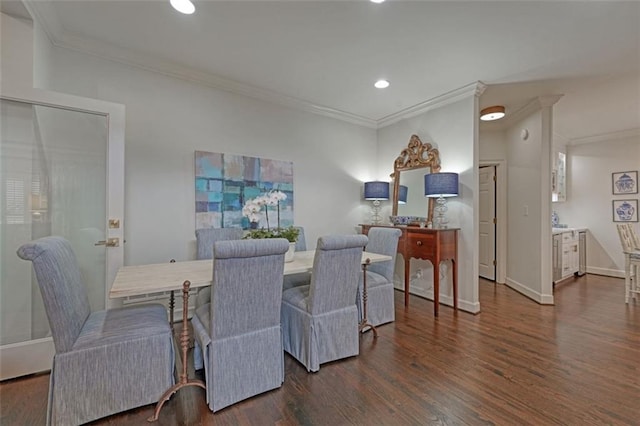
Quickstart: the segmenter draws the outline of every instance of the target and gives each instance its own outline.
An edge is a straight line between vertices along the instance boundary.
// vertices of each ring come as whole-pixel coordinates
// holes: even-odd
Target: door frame
[[[106,250],[105,287],[104,292],[105,308],[114,305],[108,298],[108,293],[118,271],[124,261],[124,165],[125,105],[34,88],[11,88],[3,86],[0,90],[0,99],[99,115],[106,117],[107,131],[106,203],[105,219],[116,218],[120,220],[120,228],[111,228],[105,223],[105,237],[110,238],[120,238],[120,247],[111,247]],[[6,379],[36,372],[50,370],[55,350],[51,336],[33,340],[0,346],[0,380]]]
[[[478,168],[488,166],[494,166],[496,170],[496,226],[496,282],[502,284],[506,284],[507,246],[507,205],[506,201],[507,179],[507,169],[506,160],[498,159],[497,160],[489,159],[479,161]]]

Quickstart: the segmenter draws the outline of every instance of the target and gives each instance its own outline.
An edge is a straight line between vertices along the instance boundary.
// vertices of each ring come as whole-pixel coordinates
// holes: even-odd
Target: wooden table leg
[[[183,322],[182,331],[180,335],[180,347],[182,354],[182,371],[180,375],[179,382],[174,385],[166,391],[164,393],[157,404],[153,416],[147,419],[150,423],[157,420],[161,409],[165,402],[175,393],[180,389],[187,386],[197,386],[206,389],[205,385],[201,380],[193,379],[188,379],[187,370],[187,353],[189,344],[188,317],[188,303],[190,282],[188,280],[183,282]]]
[[[366,272],[367,268],[370,263],[370,259],[368,257],[365,262],[362,266],[363,272],[363,290],[362,294],[363,306],[363,317],[360,323],[359,328],[359,332],[365,332],[369,330],[363,330],[367,327],[370,327],[374,334],[374,338],[377,338],[378,336],[376,328],[368,322],[367,315],[367,276]]]
[[[440,273],[439,269],[440,265],[439,259],[436,258],[433,267],[433,275],[434,281],[433,285],[434,293],[433,297],[434,303],[434,316],[438,317],[439,307],[439,289]]]
[[[405,307],[408,307],[409,303],[409,298],[410,276],[410,258],[409,260],[405,259],[404,278],[404,303]]]
[[[169,305],[170,313],[170,317],[169,322],[171,326],[173,332],[174,319],[174,315],[175,297],[173,289],[170,293]]]
[[[452,259],[452,263],[453,273],[452,277],[453,279],[453,288],[454,302],[453,300],[454,306],[454,310],[458,311],[458,281],[457,264],[456,259]]]

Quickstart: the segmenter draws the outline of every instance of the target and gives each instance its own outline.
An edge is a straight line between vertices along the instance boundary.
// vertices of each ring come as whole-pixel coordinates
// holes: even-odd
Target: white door
[[[18,258],[16,251],[20,245],[31,240],[50,235],[61,235],[70,241],[78,259],[84,284],[87,288],[92,310],[104,309],[107,304],[107,291],[123,261],[124,153],[124,106],[34,89],[8,94],[5,90],[0,96],[0,184],[0,318],[0,380],[50,369],[54,352],[49,325],[31,263]],[[118,237],[119,247],[107,247],[101,241]],[[109,219],[119,220],[119,226],[108,227]]]
[[[480,194],[479,201],[479,273],[481,277],[491,280],[495,280],[496,276],[496,170],[495,166],[485,166],[480,168],[479,173],[479,190]]]

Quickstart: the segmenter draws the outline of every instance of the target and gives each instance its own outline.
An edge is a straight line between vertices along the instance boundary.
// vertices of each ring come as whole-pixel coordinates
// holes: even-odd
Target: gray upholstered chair
[[[283,283],[283,290],[302,285],[309,285],[311,277],[310,273],[305,272],[303,273],[293,274],[284,276]],[[295,226],[299,231],[298,239],[296,240],[295,249],[296,252],[305,251],[307,250],[306,241],[304,232],[304,228],[300,226]]]
[[[55,347],[50,379],[47,424],[60,425],[76,425],[158,401],[164,392],[174,384],[174,349],[171,329],[164,306],[156,304],[91,312],[86,290],[75,255],[69,242],[61,237],[46,237],[23,245],[18,250],[19,257],[32,262],[41,292]]]
[[[245,399],[281,386],[284,380],[284,360],[280,322],[280,313],[284,264],[284,255],[289,246],[288,240],[280,238],[215,242],[213,252],[213,280],[211,288],[211,302],[196,309],[192,322],[195,335],[204,359],[207,403],[210,409],[214,412]]]
[[[213,255],[213,244],[217,241],[240,240],[243,236],[243,230],[240,228],[202,228],[195,231],[197,246],[197,260],[212,259]],[[196,296],[196,300],[195,304],[196,308],[210,302],[210,287],[199,288]]]
[[[195,231],[197,246],[197,252],[196,254],[197,260],[213,259],[213,246],[216,241],[240,240],[243,236],[243,230],[240,228],[200,228]],[[210,302],[211,290],[209,286],[198,289],[195,300],[195,309]],[[194,367],[197,370],[202,369],[204,365],[202,357],[202,353],[196,340],[193,353]]]
[[[321,364],[359,354],[358,325],[358,313],[355,301],[359,278],[362,274],[361,265],[362,251],[367,242],[367,237],[363,235],[322,236],[318,240],[310,285],[293,287],[283,292],[281,319],[285,350],[306,367],[308,371],[317,372]]]
[[[295,251],[299,252],[300,251],[306,251],[307,249],[305,235],[304,231],[304,227],[299,226],[295,226],[295,228],[299,230],[299,233],[298,238],[296,241],[295,247]]]
[[[392,256],[392,260],[381,262],[373,263],[367,267],[367,319],[369,323],[375,326],[395,321],[394,290],[393,278],[397,251],[398,240],[402,232],[398,229],[378,227],[371,227],[368,233],[369,241],[364,251]],[[362,293],[363,283],[362,275],[359,282],[357,299],[360,319],[362,319],[363,307]]]

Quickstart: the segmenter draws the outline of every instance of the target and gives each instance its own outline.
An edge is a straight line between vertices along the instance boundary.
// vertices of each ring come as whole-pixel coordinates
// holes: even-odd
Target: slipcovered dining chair
[[[298,229],[299,232],[298,237],[296,241],[295,247],[295,251],[299,252],[300,251],[305,251],[307,250],[305,234],[304,229],[304,227],[300,226],[295,226],[294,228]]]
[[[640,292],[639,273],[640,275],[640,238],[635,232],[632,223],[624,223],[622,224],[617,224],[617,229],[625,257],[625,303],[629,303],[630,298],[637,300],[637,296]]]
[[[210,410],[214,412],[245,399],[281,386],[284,380],[284,360],[280,322],[280,313],[285,252],[289,249],[289,242],[282,238],[215,242],[213,248],[213,281],[211,287],[211,302],[197,308],[192,320],[195,337],[201,349],[204,360],[207,402]]]
[[[195,231],[197,246],[197,251],[196,256],[197,260],[213,259],[213,246],[216,241],[241,240],[243,236],[243,230],[240,228],[202,228]],[[210,302],[210,287],[203,287],[198,290],[195,304],[196,308]]]
[[[309,285],[311,276],[307,271],[302,273],[294,274],[284,276],[283,283],[283,290],[302,285]],[[304,228],[300,226],[295,226],[299,231],[298,239],[296,240],[295,249],[296,252],[306,251],[307,249]]]
[[[319,371],[320,364],[352,356],[359,354],[358,328],[358,313],[355,301],[359,278],[362,273],[361,268],[362,249],[367,243],[367,237],[363,235],[343,235],[341,236],[326,236],[318,239],[310,284],[291,288],[283,292],[281,319],[285,351],[291,355],[306,367],[309,372]]]
[[[369,323],[375,326],[395,321],[394,286],[393,279],[398,241],[402,233],[398,228],[371,227],[368,233],[369,241],[364,251],[391,256],[392,260],[370,264],[367,268],[367,319]],[[363,314],[363,281],[362,274],[359,283],[357,299],[359,314],[361,321]]]
[[[21,246],[17,252],[19,257],[32,262],[38,284],[40,288],[55,347],[55,353],[51,370],[47,415],[47,424],[58,425],[77,425],[158,401],[165,391],[174,384],[174,349],[171,330],[164,305],[154,304],[91,312],[86,288],[83,284],[80,269],[70,243],[65,238],[52,236],[39,239]]]

